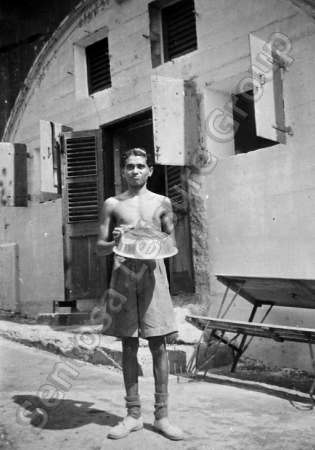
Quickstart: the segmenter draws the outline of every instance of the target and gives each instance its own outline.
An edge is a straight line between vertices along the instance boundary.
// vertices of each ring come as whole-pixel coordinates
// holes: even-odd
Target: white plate
[[[134,255],[124,253],[120,251],[115,247],[114,246],[113,251],[114,253],[120,256],[132,259],[147,260],[151,260],[168,258],[173,256],[177,254],[178,253],[178,249],[174,247],[172,251],[168,254],[161,255],[159,254],[153,258],[151,257],[142,257]]]

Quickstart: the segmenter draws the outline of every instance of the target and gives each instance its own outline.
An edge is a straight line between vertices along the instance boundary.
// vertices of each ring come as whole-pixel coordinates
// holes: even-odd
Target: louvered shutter
[[[98,299],[104,291],[106,281],[104,261],[97,257],[95,249],[98,234],[100,213],[103,202],[103,171],[101,133],[99,130],[63,133],[64,188],[63,193],[65,259],[65,281],[66,299],[71,300]]]
[[[111,82],[110,63],[108,47],[108,38],[105,38],[87,47],[86,48],[86,56],[88,79],[88,84],[89,94],[111,87]]]
[[[100,196],[98,174],[100,164],[99,162],[100,156],[98,151],[99,141],[98,132],[90,131],[86,132],[64,133],[64,148],[66,164],[66,175],[67,217],[68,223],[93,222],[98,221],[101,201]]]
[[[194,4],[194,0],[183,0],[162,9],[162,22],[163,32],[164,54],[164,60],[166,61],[194,50],[197,48],[196,22],[195,17]]]
[[[175,213],[180,212],[186,212],[188,207],[188,203],[187,194],[183,186],[182,180],[184,176],[184,168],[177,166],[166,166],[166,174],[167,196],[171,199],[173,209]]]

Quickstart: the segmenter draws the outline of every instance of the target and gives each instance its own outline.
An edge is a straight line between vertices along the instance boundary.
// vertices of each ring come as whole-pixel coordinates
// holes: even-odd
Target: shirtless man
[[[111,430],[108,437],[114,439],[125,437],[132,431],[140,430],[143,426],[138,385],[138,368],[137,355],[140,336],[147,339],[153,360],[153,371],[155,383],[155,414],[154,428],[170,439],[177,440],[183,439],[183,432],[169,422],[167,406],[168,392],[168,360],[166,348],[166,336],[176,333],[173,309],[163,260],[145,260],[126,258],[115,255],[114,264],[110,287],[105,303],[109,307],[110,317],[102,333],[122,338],[122,359],[123,373],[126,395],[127,416]],[[152,175],[153,169],[144,150],[136,148],[128,151],[123,157],[122,174],[127,184],[127,190],[118,196],[109,198],[104,202],[103,213],[97,247],[99,255],[109,255],[125,230],[143,223],[174,236],[171,202],[168,198],[154,193],[147,189],[147,180]]]

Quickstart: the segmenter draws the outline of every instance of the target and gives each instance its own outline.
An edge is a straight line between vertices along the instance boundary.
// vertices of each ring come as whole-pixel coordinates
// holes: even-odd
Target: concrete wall
[[[108,0],[94,2],[82,12],[81,16],[71,22],[52,47],[36,74],[17,117],[7,129],[7,140],[25,142],[32,157],[29,161],[29,190],[33,202],[39,201],[39,119],[51,120],[71,126],[75,130],[95,128],[152,106],[150,77],[153,73],[195,81],[201,107],[200,143],[219,158],[218,165],[207,175],[191,174],[192,230],[197,293],[192,302],[197,301],[206,309],[211,303],[211,311],[215,310],[221,288],[213,279],[217,272],[271,276],[291,276],[312,277],[314,254],[311,244],[314,217],[312,213],[314,158],[311,149],[315,131],[314,123],[314,62],[313,53],[315,30],[315,23],[286,0],[225,0],[219,3],[213,0],[195,0],[198,43],[197,50],[152,69],[150,50],[148,6],[148,0],[133,0],[118,2]],[[288,144],[233,157],[233,146],[221,146],[207,135],[206,120],[214,105],[208,97],[209,90],[218,90],[229,97],[250,66],[248,34],[254,32],[266,39],[275,31],[286,34],[292,45],[293,63],[285,74],[284,89],[286,122],[294,129],[294,136],[288,138]],[[97,30],[108,26],[109,47],[112,79],[112,88],[86,98],[76,91],[75,80],[78,69],[74,61],[74,47]],[[289,312],[285,310],[275,319],[306,325],[309,312]],[[247,305],[235,309],[232,313],[244,319]],[[276,354],[283,364],[290,360],[287,351],[283,357],[278,347]],[[58,219],[54,218],[52,228],[58,227]]]
[[[63,252],[62,248],[61,217],[61,205],[60,201],[30,206],[26,208],[13,207],[1,208],[0,213],[0,246],[4,243],[17,243],[19,256],[18,263],[18,284],[16,288],[18,292],[19,305],[15,308],[12,300],[12,307],[3,299],[0,306],[6,309],[16,309],[31,316],[35,316],[41,312],[51,312],[53,300],[64,300]],[[14,281],[10,267],[6,265],[6,270],[0,272],[0,285],[6,284],[8,279]],[[11,290],[15,288],[11,286]]]

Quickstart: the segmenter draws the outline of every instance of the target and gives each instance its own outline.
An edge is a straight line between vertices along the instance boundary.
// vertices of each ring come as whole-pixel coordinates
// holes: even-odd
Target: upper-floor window
[[[163,45],[164,43],[164,60],[166,61],[197,49],[196,25],[193,0],[184,0],[169,6],[162,9]]]
[[[269,147],[279,143],[275,140],[268,139],[258,135],[256,130],[257,114],[255,118],[255,108],[254,91],[251,90],[232,96],[233,108],[233,118],[235,134],[234,141],[235,149],[235,153],[245,153],[262,148]]]
[[[152,62],[153,67],[162,63],[190,52],[197,49],[196,17],[195,12],[194,0],[181,0],[170,4],[170,1],[161,1],[157,0],[149,4],[150,26],[150,34]]]
[[[234,85],[235,78],[226,79],[213,85],[209,89],[205,89],[203,98],[204,106],[204,111],[209,111],[206,118],[207,142],[208,150],[213,154],[223,156],[246,153],[280,144],[286,144],[293,135],[294,131],[287,121],[285,114],[285,107],[284,82],[287,67],[294,61],[290,54],[291,45],[286,35],[277,32],[270,35],[267,41],[256,34],[249,34],[249,42],[251,70],[238,78]]]
[[[88,91],[89,95],[94,93],[105,89],[111,87],[111,82],[110,63],[108,47],[108,39],[107,37],[86,47],[85,51],[86,51],[87,76],[88,78]]]
[[[75,92],[77,99],[87,98],[99,93],[104,94],[108,92],[112,85],[110,60],[111,62],[110,47],[110,40],[108,26],[104,26],[89,33],[84,33],[82,37],[74,43],[73,47],[74,51],[74,70]]]
[[[283,81],[287,64],[292,62],[290,55],[284,53],[288,51],[288,37],[280,33],[273,33],[267,41],[254,34],[249,35],[252,82],[252,89],[244,89],[249,81],[246,77],[239,84],[241,92],[233,96],[233,116],[235,135],[235,153],[246,153],[255,150],[275,145],[279,143],[285,144],[288,136],[292,136],[292,130],[290,126],[286,126],[284,106]]]

